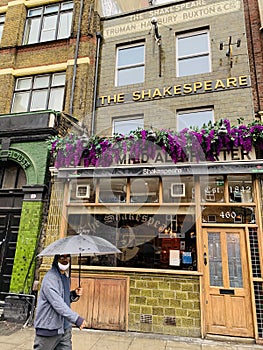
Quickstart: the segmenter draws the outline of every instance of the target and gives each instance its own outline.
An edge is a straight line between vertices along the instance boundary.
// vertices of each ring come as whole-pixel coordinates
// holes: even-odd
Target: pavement
[[[130,332],[122,332],[85,329],[81,331],[77,329],[73,328],[73,350],[149,350],[207,350],[252,350],[254,349],[263,350],[263,346],[254,344],[250,341],[249,343],[239,340],[232,341],[212,340],[196,338],[187,338],[171,336]],[[23,327],[21,324],[8,323],[4,321],[0,321],[0,344],[1,350],[33,350],[34,328],[30,326]]]

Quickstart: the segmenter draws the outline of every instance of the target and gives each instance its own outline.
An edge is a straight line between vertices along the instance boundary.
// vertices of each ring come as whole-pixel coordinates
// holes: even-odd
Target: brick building
[[[98,17],[94,9],[94,1],[55,1],[51,0],[35,1],[28,0],[14,1],[3,0],[0,4],[0,136],[1,143],[0,170],[0,283],[1,300],[8,293],[31,293],[33,284],[37,249],[46,220],[50,191],[49,153],[46,142],[49,137],[57,134],[64,136],[70,131],[83,132],[84,120],[88,122],[92,115],[94,65],[96,50],[96,36]]]

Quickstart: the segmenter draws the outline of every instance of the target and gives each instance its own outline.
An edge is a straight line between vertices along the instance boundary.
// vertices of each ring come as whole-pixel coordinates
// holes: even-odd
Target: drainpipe
[[[77,34],[76,45],[74,59],[73,71],[72,86],[71,90],[70,101],[69,114],[72,115],[73,113],[73,105],[74,93],[76,82],[77,63],[78,54],[79,48],[80,37],[81,27],[81,23],[83,10],[84,0],[81,0],[79,13],[79,17]]]
[[[96,55],[95,75],[94,81],[94,85],[93,104],[92,116],[91,125],[91,136],[95,135],[94,134],[95,117],[96,107],[97,92],[98,80],[98,72],[99,60],[100,48],[102,37],[101,33],[97,31],[96,36],[97,40]]]

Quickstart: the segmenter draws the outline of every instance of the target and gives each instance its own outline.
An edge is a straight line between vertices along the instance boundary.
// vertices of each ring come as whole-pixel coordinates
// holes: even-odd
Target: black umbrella
[[[49,256],[69,254],[72,255],[79,255],[79,287],[80,285],[81,263],[81,255],[88,256],[104,255],[122,253],[119,249],[110,242],[100,237],[96,236],[91,236],[83,234],[78,235],[70,236],[60,239],[52,243],[43,250],[38,256]]]

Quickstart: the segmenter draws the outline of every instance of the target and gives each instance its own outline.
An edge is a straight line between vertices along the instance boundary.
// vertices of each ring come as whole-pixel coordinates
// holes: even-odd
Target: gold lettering
[[[98,99],[101,99],[101,104],[104,105],[105,103],[105,99],[108,97],[106,96],[102,96]]]
[[[176,85],[173,87],[174,93],[174,95],[180,95],[181,93],[181,85]]]
[[[235,77],[231,77],[227,79],[227,85],[228,89],[231,85],[234,87],[238,86],[237,85],[237,79]]]
[[[186,94],[190,93],[194,90],[192,90],[192,85],[190,84],[184,84],[184,88],[183,92]]]
[[[171,87],[167,87],[169,88],[163,88],[163,96],[167,95],[166,94],[170,96],[172,96],[172,94],[170,90],[173,88]]]
[[[207,91],[211,91],[212,89],[212,81],[211,80],[209,81],[205,81],[204,84],[204,90]]]
[[[155,98],[157,96],[162,97],[162,95],[159,89],[157,88],[156,88],[153,93],[152,98]]]
[[[140,100],[141,97],[140,92],[141,91],[134,91],[133,94],[133,101],[137,101]]]
[[[194,92],[197,92],[197,90],[202,88],[203,85],[202,82],[195,82],[194,85]]]
[[[247,76],[240,76],[239,79],[239,85],[242,86],[247,86],[248,85]]]
[[[217,80],[215,85],[214,90],[219,89],[217,88],[221,88],[225,89],[225,86],[223,82],[221,81],[223,80]]]
[[[141,97],[142,95],[142,99],[145,99],[145,96],[149,97],[150,100],[151,96],[151,91],[149,88],[148,93],[146,90],[142,90]]]
[[[124,94],[122,93],[120,94],[118,94],[117,102],[120,103],[124,102]]]
[[[117,94],[114,94],[112,98],[110,95],[107,97],[107,101],[109,105],[112,101],[115,103],[117,102]]]

